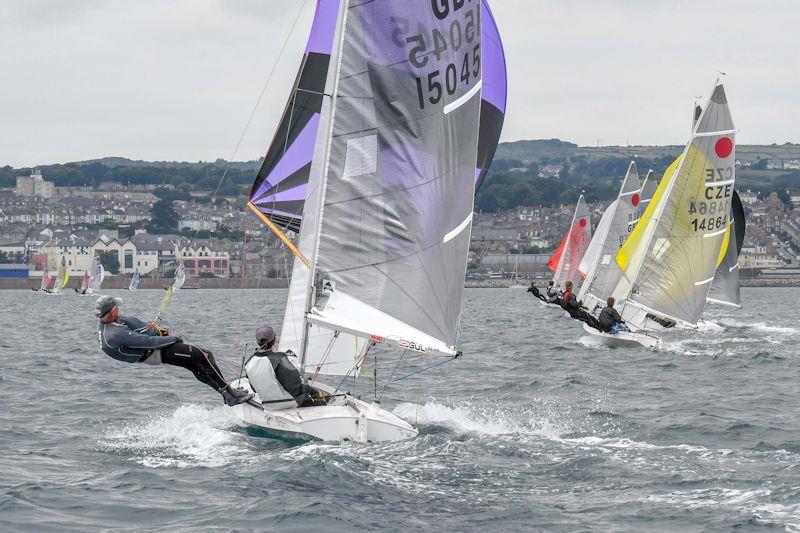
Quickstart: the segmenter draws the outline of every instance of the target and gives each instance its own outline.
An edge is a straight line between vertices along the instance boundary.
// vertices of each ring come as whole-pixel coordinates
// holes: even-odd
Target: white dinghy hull
[[[304,437],[328,441],[375,442],[410,439],[417,436],[418,431],[404,420],[390,412],[383,409],[376,403],[368,403],[348,395],[334,397],[328,405],[280,410],[268,410],[257,407],[250,402],[232,407],[237,416],[246,424],[267,430],[288,438]],[[252,391],[247,378],[235,381],[233,385]],[[314,387],[332,394],[334,389],[324,385],[315,383]],[[260,399],[257,394],[253,399],[255,404],[260,404]]]
[[[586,332],[592,336],[593,340],[605,346],[616,348],[632,348],[643,347],[655,350],[661,348],[662,342],[660,338],[648,334],[633,332],[619,332],[615,334],[610,334],[602,332],[583,322],[583,327]]]

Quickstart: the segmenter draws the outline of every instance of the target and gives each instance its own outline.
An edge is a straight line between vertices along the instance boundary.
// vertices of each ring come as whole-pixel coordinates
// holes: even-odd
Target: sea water
[[[70,293],[50,297],[29,291],[0,291],[0,530],[271,530],[347,531],[351,529],[621,531],[696,531],[770,528],[800,532],[800,325],[797,320],[798,289],[743,289],[743,311],[712,310],[707,317],[725,327],[724,333],[666,335],[663,350],[597,348],[586,344],[580,324],[551,308],[543,308],[521,289],[467,289],[461,328],[462,358],[384,387],[390,375],[394,380],[439,360],[417,354],[380,350],[377,361],[369,360],[362,378],[341,385],[368,400],[381,395],[383,406],[420,427],[418,439],[374,444],[281,441],[241,426],[217,395],[181,368],[124,364],[99,352],[92,297]],[[163,318],[186,339],[212,350],[228,376],[235,377],[242,354],[253,349],[253,331],[262,323],[281,324],[285,290],[183,290],[174,295]],[[123,312],[147,319],[155,314],[163,294],[160,290],[107,291],[125,298]],[[377,368],[378,386],[370,379]]]

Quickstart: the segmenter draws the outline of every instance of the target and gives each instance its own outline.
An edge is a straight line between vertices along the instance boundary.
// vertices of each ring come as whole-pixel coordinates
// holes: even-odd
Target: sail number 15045
[[[408,61],[416,69],[426,71],[415,78],[420,110],[429,105],[435,105],[441,102],[445,93],[452,96],[456,93],[460,84],[467,88],[475,79],[480,77],[481,67],[481,57],[479,9],[468,9],[459,16],[453,17],[448,26],[447,22],[443,22],[441,27],[434,27],[429,32],[419,24],[419,33],[406,37],[405,41],[408,47]],[[453,9],[440,12],[436,11],[437,18],[443,20],[449,15],[456,14],[466,3],[462,0],[455,0]],[[451,62],[442,63],[442,57],[451,58]],[[449,50],[451,55],[444,55]]]

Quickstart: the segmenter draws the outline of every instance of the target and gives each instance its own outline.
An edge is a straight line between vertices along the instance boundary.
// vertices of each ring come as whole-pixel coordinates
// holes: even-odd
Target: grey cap
[[[260,326],[256,332],[256,339],[258,343],[268,343],[274,340],[276,335],[274,329],[269,326]]]
[[[122,304],[123,302],[122,298],[109,296],[107,295],[101,295],[97,300],[95,304],[95,312],[96,316],[101,317],[105,315],[109,312],[114,308]]]

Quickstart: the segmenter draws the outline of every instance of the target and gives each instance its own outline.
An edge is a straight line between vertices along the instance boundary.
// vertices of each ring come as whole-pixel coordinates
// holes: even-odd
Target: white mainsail
[[[133,274],[133,275],[129,284],[128,290],[136,290],[138,287],[140,280],[140,276],[138,272],[138,271]]]
[[[707,105],[697,120],[689,142],[681,155],[667,170],[650,204],[615,259],[624,274],[614,292],[614,298],[622,303],[621,315],[636,328],[645,328],[649,315],[695,325],[701,316],[717,265],[722,261],[721,252],[727,228],[735,176],[735,133],[723,85],[717,84],[714,89]]]
[[[365,3],[343,2],[339,14],[325,91],[311,168],[298,247],[310,264],[295,260],[279,348],[300,354],[305,366],[325,374],[346,374],[358,368],[361,357],[372,342],[384,342],[415,350],[455,355],[472,214],[481,94],[481,3],[461,4],[451,9],[432,7],[431,2],[397,2],[381,0]],[[449,34],[454,33],[452,46],[432,48],[434,39]],[[409,33],[402,40],[397,31]]]
[[[639,219],[641,185],[635,162],[631,162],[621,185],[618,196],[605,211],[580,266],[580,271],[586,277],[577,296],[590,309],[597,305],[605,306],[606,302],[623,274],[613,258],[629,236]]]
[[[92,293],[97,291],[101,288],[105,275],[105,270],[100,260],[99,256],[96,256],[93,261],[91,269],[89,285],[86,292]]]

